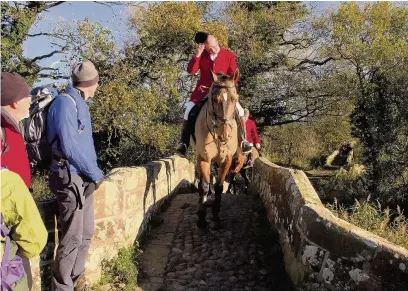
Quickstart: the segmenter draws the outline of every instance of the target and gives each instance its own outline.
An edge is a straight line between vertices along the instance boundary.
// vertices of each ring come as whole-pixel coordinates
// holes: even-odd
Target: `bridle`
[[[223,85],[213,84],[211,92],[210,91],[211,97],[210,95],[211,102],[212,112],[209,112],[209,106],[207,106],[206,115],[206,120],[207,128],[213,137],[214,141],[218,141],[221,144],[226,144],[228,141],[232,136],[231,136],[225,141],[221,143],[217,138],[216,136],[216,132],[215,130],[220,127],[227,124],[231,129],[232,131],[232,126],[230,122],[230,121],[235,119],[235,110],[233,110],[232,114],[229,116],[225,118],[221,117],[217,115],[214,109],[215,104],[213,96],[214,88],[223,88],[228,89],[237,87],[235,85],[227,86],[228,85]],[[209,117],[210,115],[211,119],[212,131],[208,123],[208,115]],[[216,121],[220,121],[221,125],[219,126],[218,127]]]

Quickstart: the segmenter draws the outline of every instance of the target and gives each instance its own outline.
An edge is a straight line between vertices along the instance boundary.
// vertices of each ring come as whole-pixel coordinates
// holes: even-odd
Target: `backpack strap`
[[[11,247],[11,243],[10,236],[9,237],[10,232],[9,230],[4,223],[4,218],[2,213],[0,213],[1,217],[1,236],[6,238],[6,239],[3,256],[1,263],[2,267],[4,267],[10,265],[10,263],[13,263],[13,260],[10,261],[9,259]],[[5,278],[2,278],[1,283],[1,289],[5,288],[8,291],[13,291],[10,285],[6,282]],[[21,264],[22,266],[22,261],[20,262],[16,262],[17,264]],[[3,170],[3,167],[0,169]]]
[[[76,113],[77,111],[78,113],[77,104],[74,98],[70,95],[65,92],[61,92],[60,95],[64,96],[69,97],[74,104],[76,109]]]
[[[6,242],[4,250],[4,252],[1,265],[6,265],[6,264],[8,261],[10,253],[10,243],[9,230],[4,223],[4,218],[2,212],[1,215],[1,236],[5,238],[6,238]]]
[[[3,154],[7,153],[9,151],[9,147],[7,143],[6,142],[6,137],[5,128],[1,127],[1,143],[4,149],[0,153]]]
[[[67,97],[72,101],[75,106],[76,112],[78,112],[77,105],[75,99],[70,95],[65,92],[60,92],[59,96],[63,96]],[[50,144],[51,146],[56,142],[58,142],[60,148],[61,148],[60,141],[57,133],[56,136],[51,140]]]

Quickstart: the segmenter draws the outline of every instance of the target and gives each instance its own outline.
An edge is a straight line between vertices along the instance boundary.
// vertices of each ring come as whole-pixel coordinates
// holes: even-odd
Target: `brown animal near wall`
[[[235,83],[239,76],[239,70],[237,69],[232,76],[220,74],[211,73],[213,83],[210,89],[208,97],[208,101],[202,108],[199,114],[195,125],[196,147],[197,170],[199,178],[199,194],[198,219],[197,226],[204,229],[208,224],[205,218],[207,205],[212,207],[213,220],[216,224],[216,228],[220,226],[220,220],[218,215],[220,211],[221,200],[221,196],[223,189],[223,184],[231,166],[233,158],[238,149],[238,131],[237,124],[235,120],[235,112],[236,104],[239,98],[235,87]],[[215,186],[215,198],[212,204],[209,203],[210,169],[213,163],[219,164],[219,169]]]

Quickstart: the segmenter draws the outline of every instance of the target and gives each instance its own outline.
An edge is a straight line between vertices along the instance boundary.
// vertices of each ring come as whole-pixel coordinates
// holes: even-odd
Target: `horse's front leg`
[[[199,198],[198,209],[197,213],[198,217],[197,226],[200,228],[204,228],[207,226],[207,222],[205,218],[206,216],[206,208],[204,204],[206,202],[208,193],[209,193],[210,179],[210,163],[201,159],[199,156],[197,159],[197,166],[198,174],[200,179],[199,184]]]
[[[223,185],[226,177],[230,169],[232,162],[232,158],[227,158],[224,163],[221,164],[218,175],[217,182],[215,186],[215,198],[214,203],[212,209],[213,216],[213,220],[218,223],[220,222],[219,214],[220,210],[221,202],[221,197],[223,190]]]

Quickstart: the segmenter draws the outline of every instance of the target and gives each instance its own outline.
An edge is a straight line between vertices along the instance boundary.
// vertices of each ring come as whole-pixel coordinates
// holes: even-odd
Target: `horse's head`
[[[237,69],[231,77],[220,73],[216,74],[211,71],[211,76],[213,80],[213,83],[210,89],[209,99],[212,121],[215,133],[220,141],[225,142],[232,137],[232,127],[231,123],[235,118],[235,113],[236,103],[239,97],[236,90],[235,83],[239,76],[239,70]]]

